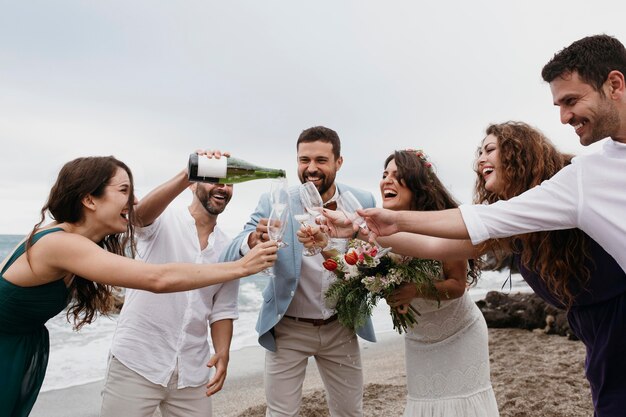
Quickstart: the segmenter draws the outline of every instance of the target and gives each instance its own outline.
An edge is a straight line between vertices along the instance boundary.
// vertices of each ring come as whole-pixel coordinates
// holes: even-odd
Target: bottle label
[[[223,157],[219,159],[215,158],[210,159],[199,155],[198,160],[198,166],[197,175],[201,177],[226,178],[227,174],[227,158]]]

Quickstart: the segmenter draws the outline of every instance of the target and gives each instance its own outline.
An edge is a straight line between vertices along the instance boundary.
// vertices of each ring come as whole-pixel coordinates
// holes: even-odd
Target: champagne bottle
[[[275,178],[286,178],[285,170],[259,167],[242,160],[230,157],[212,158],[200,157],[195,152],[189,155],[188,173],[188,177],[191,182],[203,182],[228,184],[239,183],[256,179]]]

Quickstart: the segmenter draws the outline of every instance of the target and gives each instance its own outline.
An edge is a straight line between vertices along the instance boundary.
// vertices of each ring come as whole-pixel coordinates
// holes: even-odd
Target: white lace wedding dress
[[[408,394],[404,417],[498,417],[499,413],[490,379],[490,373],[487,326],[481,312],[466,292],[461,298],[441,302],[440,308],[435,300],[414,299],[412,304],[422,315],[417,317],[418,324],[408,330],[405,339],[407,387]]]

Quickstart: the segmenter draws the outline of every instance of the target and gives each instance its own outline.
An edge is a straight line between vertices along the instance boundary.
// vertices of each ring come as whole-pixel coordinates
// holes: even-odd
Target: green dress
[[[28,416],[35,402],[44,379],[49,353],[49,337],[45,322],[63,310],[69,302],[68,291],[63,280],[54,281],[43,285],[31,287],[22,287],[11,283],[3,277],[4,272],[24,253],[26,243],[21,243],[0,272],[0,416],[5,417],[23,417]],[[33,238],[33,244],[44,235],[62,230],[60,227],[37,232]]]

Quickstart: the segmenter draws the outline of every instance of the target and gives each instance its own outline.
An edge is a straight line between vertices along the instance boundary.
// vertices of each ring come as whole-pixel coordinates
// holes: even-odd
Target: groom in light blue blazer
[[[335,276],[322,267],[323,256],[303,256],[303,244],[297,240],[296,233],[300,226],[290,215],[283,240],[288,245],[278,251],[278,259],[274,267],[275,277],[270,279],[263,293],[263,303],[256,326],[260,344],[267,349],[265,365],[265,387],[267,403],[267,417],[297,416],[300,408],[302,389],[308,358],[314,357],[325,385],[331,417],[362,417],[363,380],[359,346],[355,333],[338,322],[333,306],[326,303],[324,293]],[[336,200],[341,193],[350,190],[364,207],[375,207],[375,200],[371,193],[335,182],[335,177],[343,162],[340,152],[340,141],[336,132],[326,127],[318,126],[304,130],[297,141],[298,175],[301,182],[313,182],[319,191],[326,208],[336,207]],[[258,243],[268,240],[267,223],[271,208],[268,194],[264,194],[243,230],[233,241],[222,256],[223,261],[237,260]],[[291,213],[302,213],[303,209],[299,194],[299,186],[289,187]],[[369,319],[356,333],[365,340],[375,341],[373,326]]]

